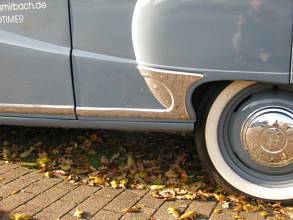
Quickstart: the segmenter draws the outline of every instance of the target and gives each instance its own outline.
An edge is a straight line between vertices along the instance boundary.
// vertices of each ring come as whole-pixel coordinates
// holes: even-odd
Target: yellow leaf
[[[151,185],[150,188],[152,190],[159,190],[165,188],[165,185]]]
[[[52,173],[50,172],[45,172],[44,175],[45,177],[50,178],[52,177]]]
[[[97,185],[105,185],[105,181],[106,182],[102,177],[96,176],[90,176],[89,179],[93,181],[95,181],[93,182]]]
[[[127,164],[128,168],[132,168],[136,166],[136,161],[134,155],[130,153],[128,156],[127,160]]]
[[[61,169],[65,171],[69,171],[71,169],[71,165],[69,164],[62,164],[60,167]]]
[[[222,210],[217,208],[215,210],[214,208],[214,213],[219,214],[223,211]]]
[[[84,214],[84,211],[80,210],[81,209],[76,209],[73,216],[78,218],[82,218]]]
[[[167,209],[168,214],[170,214],[177,218],[179,218],[181,214],[180,210],[174,207],[171,207]]]
[[[10,217],[11,220],[32,220],[32,216],[28,214],[20,213],[14,213],[16,214],[11,214]]]
[[[245,210],[247,212],[254,212],[258,210],[259,209],[255,206],[248,204],[247,204],[243,206],[243,210]]]
[[[265,217],[269,215],[267,211],[263,211],[259,214],[263,217]]]
[[[128,182],[128,179],[126,178],[122,178],[124,179],[120,180],[120,182],[119,186],[125,189]]]
[[[37,160],[38,164],[42,166],[42,165],[46,165],[46,164],[50,163],[50,159],[46,156],[45,156],[41,158],[40,158]]]
[[[113,180],[112,182],[111,180],[111,185],[113,189],[117,189],[119,186],[119,184],[117,180]]]
[[[197,215],[196,211],[189,211],[187,212],[179,217],[179,218],[176,219],[178,220],[185,220],[195,218]]]
[[[123,209],[122,212],[127,213],[136,213],[141,211],[142,207],[143,206],[137,205],[134,206],[130,208]]]
[[[37,168],[39,166],[38,163],[30,162],[23,162],[22,161],[21,166],[29,169]]]

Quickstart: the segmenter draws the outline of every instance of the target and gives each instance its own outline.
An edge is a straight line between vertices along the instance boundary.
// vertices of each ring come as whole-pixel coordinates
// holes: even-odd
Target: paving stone
[[[216,207],[217,203],[216,201],[192,201],[189,206],[187,210],[188,211],[196,211],[201,217],[208,218],[212,212],[215,207]]]
[[[23,180],[31,182],[36,182],[36,181],[41,179],[44,178],[45,178],[43,174],[38,172],[39,171],[35,171],[31,172],[20,177],[21,180]]]
[[[124,191],[124,189],[115,189],[108,187],[103,187],[103,188],[96,192],[95,195],[106,197],[111,198],[113,198],[120,194],[120,193]]]
[[[210,220],[222,220],[231,219],[235,219],[234,216],[238,214],[235,212],[232,211],[234,210],[224,209],[222,208],[221,204],[217,204],[217,205],[214,210],[210,217]],[[222,210],[218,213],[216,213],[215,210],[216,209]]]
[[[34,204],[25,203],[27,204],[22,205],[16,209],[11,212],[14,213],[25,213],[33,216],[34,215],[42,210],[42,207],[33,205]]]
[[[41,211],[41,212],[34,216],[34,220],[55,220],[60,218],[61,216],[56,213],[49,212],[45,211]]]
[[[73,190],[77,188],[79,186],[76,186],[66,181],[62,181],[64,182],[59,183],[56,187],[72,191]]]
[[[49,213],[53,213],[58,216],[60,215],[62,216],[69,212],[71,210],[77,205],[75,204],[70,202],[62,201],[64,200],[59,200],[53,203],[43,210],[45,212]]]
[[[141,211],[136,213],[128,213],[124,215],[121,219],[124,220],[149,220],[151,215],[152,216],[155,213],[156,209],[147,207],[143,207]]]
[[[52,187],[63,180],[55,178],[47,179],[49,178],[44,178],[30,185],[26,188],[23,190],[26,192],[33,193],[37,195]]]
[[[245,219],[261,220],[262,220],[266,219],[264,217],[260,215],[260,212],[240,212],[240,216],[244,218]]]
[[[14,169],[9,171],[1,175],[0,174],[1,184],[2,185],[6,184],[16,179],[25,174],[31,172],[27,169],[23,168],[16,168]]]
[[[0,169],[0,174],[2,174],[12,170],[16,168],[17,167],[19,166],[16,164],[15,164],[7,163],[9,164],[5,163],[3,164],[1,164]]]
[[[139,196],[141,196],[141,197],[145,195],[148,191],[146,190],[141,190],[131,189],[127,189],[126,191],[136,194]]]
[[[87,218],[93,217],[96,213],[106,205],[111,199],[112,198],[107,198],[94,195],[84,201],[75,208],[77,208],[84,211],[85,212],[84,217]],[[72,215],[74,215],[75,209],[74,209],[69,213]]]
[[[146,207],[154,208],[156,209],[160,207],[164,201],[163,199],[159,199],[155,198],[152,196],[152,192],[150,192],[146,194],[138,203],[140,205],[142,205]]]
[[[68,214],[60,218],[62,220],[79,220],[81,219],[73,216],[74,215]]]
[[[23,192],[22,192],[12,195],[5,199],[1,201],[0,202],[0,210],[8,212],[14,209],[23,204],[31,199],[35,196],[34,194]]]
[[[62,197],[70,191],[56,187],[52,187],[54,188],[51,188],[47,191],[39,195],[30,201],[29,203],[37,206],[41,206],[45,208],[54,202]]]
[[[124,192],[118,196],[104,208],[107,210],[117,212],[122,212],[123,209],[132,207],[132,206],[140,200],[141,196],[138,196],[138,195],[128,191],[126,191]]]
[[[190,201],[166,201],[155,213],[154,215],[153,215],[155,219],[166,219],[175,220],[176,218],[168,213],[168,208],[173,207],[175,207],[181,209],[183,213],[186,209],[187,209],[190,203]]]
[[[17,179],[7,184],[0,187],[0,197],[1,197],[5,198],[19,190],[23,189],[31,184],[31,182],[22,180],[21,179]]]
[[[106,210],[102,210],[100,211],[92,218],[90,219],[95,220],[117,220],[121,218],[122,214],[120,213],[113,212]]]
[[[79,187],[72,191],[62,198],[60,199],[63,201],[69,202],[74,204],[78,204],[80,203],[89,197],[90,195],[95,193],[99,188],[95,187],[85,186],[79,186]]]

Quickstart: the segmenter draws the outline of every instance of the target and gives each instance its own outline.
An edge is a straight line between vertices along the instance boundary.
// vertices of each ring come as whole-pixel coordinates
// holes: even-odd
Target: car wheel
[[[271,201],[293,201],[293,88],[289,86],[276,86],[244,81],[236,81],[229,85],[214,97],[207,97],[203,107],[199,108],[199,123],[196,127],[196,143],[198,151],[203,163],[218,183],[230,191],[235,191],[244,193],[253,197],[259,198]]]

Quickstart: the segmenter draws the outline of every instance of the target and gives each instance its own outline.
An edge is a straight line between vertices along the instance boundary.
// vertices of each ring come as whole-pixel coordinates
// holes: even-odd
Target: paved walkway
[[[75,186],[58,178],[47,178],[42,174],[35,170],[31,170],[23,168],[16,164],[7,164],[0,161],[0,210],[2,213],[0,219],[8,219],[8,213],[25,213],[34,216],[34,219],[50,219],[54,220],[59,219],[78,219],[73,216],[76,209],[77,208],[85,212],[85,218],[100,220],[105,219],[109,220],[122,219],[133,219],[137,220],[152,219],[156,220],[175,219],[166,212],[169,207],[180,207],[186,210],[194,210],[201,215],[201,219],[235,219],[232,212],[226,211],[218,215],[215,211],[218,205],[215,201],[166,201],[153,198],[150,191],[144,190],[129,190],[83,186]],[[123,213],[122,210],[133,206],[138,204],[143,206],[141,212],[135,213]],[[262,219],[259,213],[246,213],[244,212],[239,214],[247,219]]]

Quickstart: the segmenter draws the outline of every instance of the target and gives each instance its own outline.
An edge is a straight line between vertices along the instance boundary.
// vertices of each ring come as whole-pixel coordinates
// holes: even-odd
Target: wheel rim
[[[293,102],[292,91],[290,92],[282,89],[278,89],[278,93],[274,92],[275,88],[270,86],[254,85],[240,92],[232,98],[224,110],[218,128],[218,136],[221,153],[230,167],[243,178],[250,182],[263,185],[269,187],[285,187],[293,184],[293,178],[292,149],[293,145],[292,141],[293,115],[292,111],[293,107]],[[254,126],[259,124],[261,120],[269,125],[258,130],[260,132],[254,132]],[[286,152],[286,159],[284,159],[284,152]],[[278,124],[274,124],[277,120]],[[255,136],[259,139],[254,139]]]

